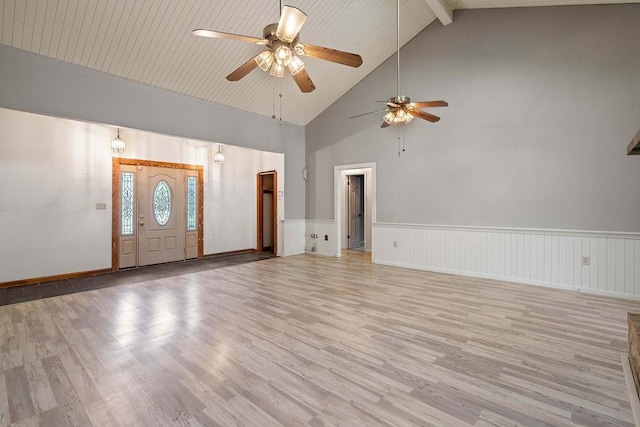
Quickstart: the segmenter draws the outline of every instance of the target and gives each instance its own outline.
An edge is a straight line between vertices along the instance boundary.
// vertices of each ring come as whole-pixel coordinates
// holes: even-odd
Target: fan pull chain
[[[406,152],[405,145],[405,127],[398,127],[397,131],[398,153],[398,157],[400,157],[402,152]]]
[[[405,135],[406,127],[402,127],[402,152],[405,152]]]
[[[282,95],[282,81],[280,81],[280,85],[279,102],[279,125],[282,126]]]
[[[275,91],[276,93],[275,87],[275,83],[272,88],[272,114],[271,118],[274,119],[276,119],[275,110]]]

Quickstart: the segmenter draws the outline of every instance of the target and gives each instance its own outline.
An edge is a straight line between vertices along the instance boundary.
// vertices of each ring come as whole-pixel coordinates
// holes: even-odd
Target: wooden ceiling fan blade
[[[307,18],[307,15],[299,9],[291,6],[286,5],[283,9],[276,31],[276,37],[286,43],[290,43],[294,41]]]
[[[196,29],[191,32],[196,36],[212,38],[227,39],[237,40],[261,45],[265,45],[269,42],[267,40],[254,37],[236,34],[209,30],[203,29]]]
[[[388,109],[380,109],[382,110],[378,110],[372,111],[354,116],[348,118],[350,118],[351,119],[360,117],[375,113],[391,111]]]
[[[305,69],[299,70],[299,72],[292,76],[299,88],[303,93],[308,93],[312,92],[316,88]]]
[[[426,120],[430,122],[436,122],[440,120],[440,118],[436,116],[422,111],[415,108],[407,108],[406,111],[415,117],[418,117],[422,119]]]
[[[305,43],[306,44],[298,44],[295,46],[295,50],[298,54],[312,57],[357,68],[363,63],[362,59],[359,55],[352,53],[337,50]]]
[[[448,106],[448,103],[444,101],[440,100],[436,101],[432,101],[414,102],[411,103],[412,106],[417,108],[438,107],[444,107]]]
[[[227,80],[232,81],[238,81],[256,68],[258,67],[255,56],[239,67],[227,76]]]

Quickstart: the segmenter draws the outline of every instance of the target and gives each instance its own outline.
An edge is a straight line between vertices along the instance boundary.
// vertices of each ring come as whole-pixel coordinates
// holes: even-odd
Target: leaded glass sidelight
[[[187,231],[193,231],[197,229],[196,220],[197,216],[196,212],[197,198],[196,177],[190,176],[187,179]]]
[[[134,174],[131,172],[122,172],[121,206],[122,206],[121,213],[121,235],[133,235],[134,231],[133,221],[134,219]]]
[[[170,187],[165,180],[162,180],[156,185],[153,196],[153,211],[156,222],[161,226],[163,226],[167,224],[171,216],[172,198]]]

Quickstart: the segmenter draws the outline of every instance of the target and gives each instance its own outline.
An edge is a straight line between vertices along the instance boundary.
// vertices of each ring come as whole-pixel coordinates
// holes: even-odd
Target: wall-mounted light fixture
[[[119,129],[118,127],[116,138],[113,139],[111,143],[111,150],[115,153],[122,153],[125,151],[126,145],[124,140],[120,138]]]
[[[220,165],[224,162],[225,158],[224,155],[221,150],[221,144],[219,144],[218,149],[218,150],[215,154],[213,159],[215,163]]]

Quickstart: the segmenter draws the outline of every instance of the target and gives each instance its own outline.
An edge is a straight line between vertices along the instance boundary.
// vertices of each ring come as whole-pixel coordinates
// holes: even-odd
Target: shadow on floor
[[[122,270],[117,272],[94,275],[86,277],[62,280],[21,286],[8,287],[0,288],[0,306],[85,291],[170,277],[208,270],[217,269],[276,257],[272,253],[264,252],[252,252],[239,254],[209,257],[201,260],[191,260]]]

